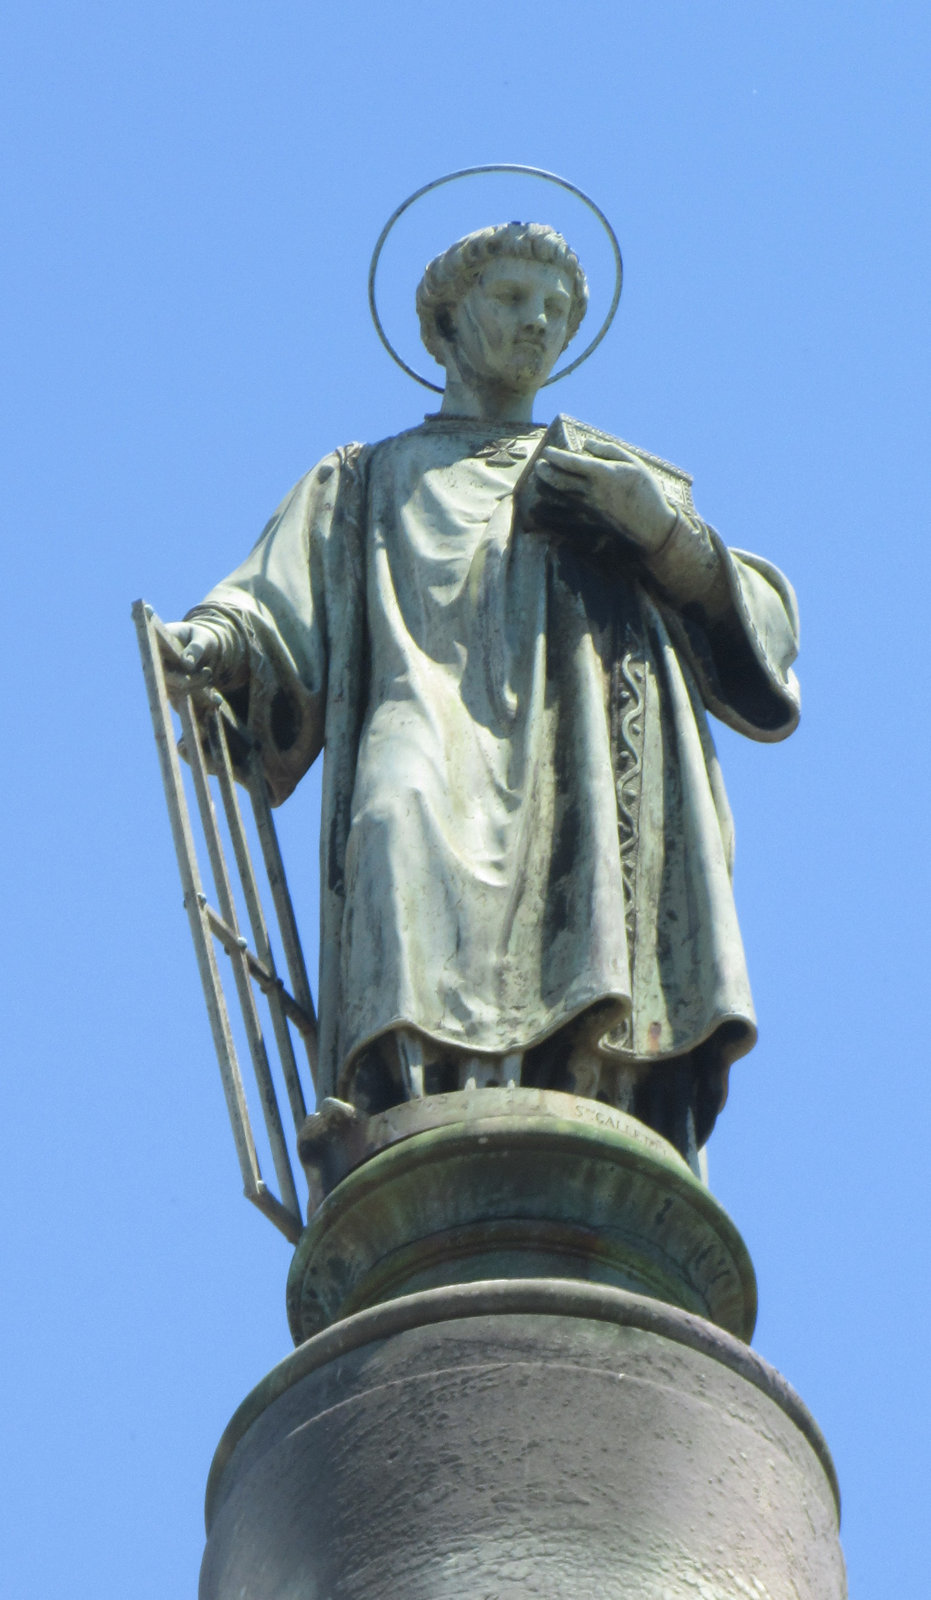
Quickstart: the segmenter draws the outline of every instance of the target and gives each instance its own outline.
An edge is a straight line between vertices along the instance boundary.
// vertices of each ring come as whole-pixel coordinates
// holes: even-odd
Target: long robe
[[[321,847],[321,1090],[343,1093],[362,1051],[398,1025],[468,1053],[527,1051],[596,1006],[600,1050],[624,1062],[660,1061],[702,1051],[720,1075],[755,1041],[754,1013],[731,887],[732,827],[705,709],[757,740],[781,740],[797,721],[795,602],[785,578],[761,559],[726,548],[697,518],[683,518],[669,547],[645,567],[521,526],[514,487],[543,431],[440,418],[371,447],[352,445],[325,458],[288,495],[245,562],[190,615],[224,616],[246,641],[250,674],[239,704],[259,738],[273,799],[282,802],[325,745]],[[724,562],[729,596],[727,615],[705,616],[700,595]]]

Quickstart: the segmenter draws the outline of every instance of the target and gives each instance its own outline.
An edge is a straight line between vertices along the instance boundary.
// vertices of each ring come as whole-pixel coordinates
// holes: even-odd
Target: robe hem
[[[508,1043],[491,1049],[465,1043],[461,1040],[424,1027],[410,1018],[400,1014],[355,1045],[345,1058],[336,1075],[337,1084],[342,1084],[363,1053],[388,1035],[400,1029],[408,1029],[442,1048],[460,1051],[463,1055],[494,1058],[517,1052],[524,1054],[536,1048],[582,1017],[586,1012],[613,1002],[623,1006],[627,996],[599,994],[535,1033],[524,1043]],[[728,1012],[717,1016],[704,1031],[674,1048],[642,1055],[605,1044],[599,1039],[597,1048],[607,1062],[646,1066],[666,1064],[678,1061],[711,1041],[722,1030],[734,1025],[740,1028],[740,1034],[727,1041],[734,1048],[726,1053],[725,1063],[728,1067],[752,1050],[757,1041],[758,1031],[755,1020],[742,1013]]]

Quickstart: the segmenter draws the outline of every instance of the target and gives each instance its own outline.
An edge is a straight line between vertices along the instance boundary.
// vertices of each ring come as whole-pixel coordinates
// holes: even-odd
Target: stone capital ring
[[[442,386],[429,380],[404,361],[387,336],[377,308],[375,288],[377,271],[382,251],[390,233],[399,219],[414,203],[433,190],[460,179],[487,173],[505,173],[534,177],[553,184],[571,193],[591,211],[601,224],[610,241],[615,267],[615,283],[611,303],[599,331],[578,357],[550,376],[542,387],[555,383],[579,367],[594,351],[604,338],[615,316],[622,290],[623,268],[620,248],[615,232],[604,213],[587,194],[568,180],[544,169],[521,164],[498,163],[479,165],[451,172],[424,185],[406,198],[392,213],[377,239],[370,263],[368,278],[368,298],[371,315],[379,338],[389,355],[403,371],[421,385],[436,393],[443,393]]]

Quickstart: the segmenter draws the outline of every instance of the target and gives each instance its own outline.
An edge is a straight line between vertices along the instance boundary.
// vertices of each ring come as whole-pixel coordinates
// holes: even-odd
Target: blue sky
[[[738,825],[737,890],[762,1032],[710,1147],[712,1185],[745,1234],[761,1284],[757,1348],[795,1384],[825,1430],[839,1467],[853,1596],[924,1593],[929,1380],[922,1336],[928,1314],[928,659],[928,85],[931,23],[918,3],[608,3],[340,4],[8,3],[0,27],[5,420],[3,487],[8,637],[5,683],[5,1148],[3,1382],[5,1591],[20,1600],[193,1593],[200,1556],[202,1491],[213,1448],[238,1401],[289,1347],[283,1301],[289,1247],[243,1200],[186,930],[128,611],[138,594],[172,618],[237,562],[291,483],[333,444],[408,427],[434,402],[388,363],[368,322],[364,280],[374,238],[396,202],[435,174],[481,161],[523,161],[560,171],[593,193],[619,231],[627,268],[621,314],[602,350],[546,400],[688,467],[700,510],[734,544],[768,555],[793,577],[803,612],[803,727],[786,746],[754,746],[722,730],[719,743]],[[385,257],[384,304],[409,352],[416,350],[410,300],[426,255],[468,227],[522,213],[556,218],[547,191],[518,197],[492,186],[448,197]],[[310,959],[316,952],[314,784],[283,815],[285,842]],[[591,244],[594,305],[609,292]]]

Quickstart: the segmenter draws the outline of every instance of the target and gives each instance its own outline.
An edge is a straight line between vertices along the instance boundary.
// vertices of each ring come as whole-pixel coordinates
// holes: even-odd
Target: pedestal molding
[[[806,1406],[787,1380],[749,1346],[700,1317],[657,1300],[612,1287],[578,1281],[528,1278],[519,1280],[493,1280],[421,1291],[363,1310],[323,1330],[286,1356],[240,1404],[220,1440],[208,1479],[205,1511],[208,1534],[222,1498],[222,1482],[238,1445],[258,1418],[296,1383],[343,1355],[409,1330],[438,1323],[491,1315],[547,1315],[578,1318],[632,1327],[694,1350],[729,1368],[772,1400],[802,1433],[821,1464],[840,1515],[840,1499],[836,1471],[823,1434]]]
[[[321,1188],[330,1188],[299,1241],[288,1279],[288,1318],[297,1345],[329,1326],[386,1300],[459,1283],[550,1279],[588,1282],[656,1298],[718,1324],[743,1341],[752,1337],[757,1305],[755,1277],[748,1251],[730,1216],[671,1146],[629,1115],[571,1095],[517,1088],[464,1094],[430,1097],[364,1122],[337,1105],[313,1118],[315,1149]]]

